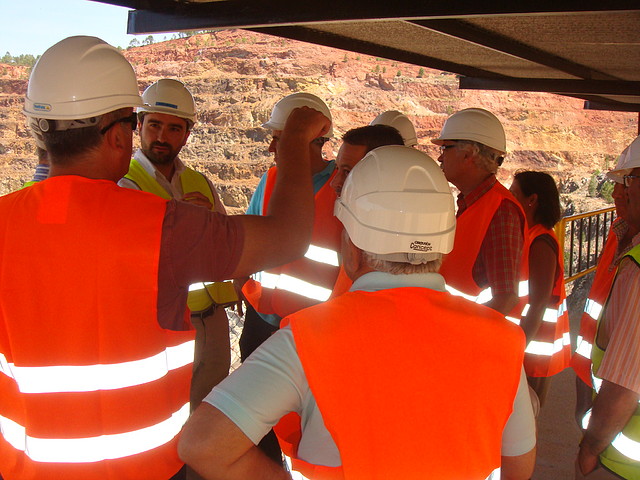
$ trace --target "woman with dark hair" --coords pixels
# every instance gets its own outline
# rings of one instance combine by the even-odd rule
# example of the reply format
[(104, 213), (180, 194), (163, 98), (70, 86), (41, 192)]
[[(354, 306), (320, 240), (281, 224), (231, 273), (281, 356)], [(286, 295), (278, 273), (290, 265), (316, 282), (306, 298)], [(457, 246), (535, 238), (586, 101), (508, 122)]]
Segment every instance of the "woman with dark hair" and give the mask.
[(527, 344), (524, 363), (530, 386), (534, 389), (542, 405), (548, 386), (547, 378), (560, 372), (569, 365), (571, 350), (570, 346), (569, 325), (564, 284), (563, 250), (559, 245), (553, 227), (562, 218), (558, 190), (552, 177), (544, 172), (523, 171), (515, 175), (510, 191), (520, 203), (525, 213), (528, 226), (528, 242), (524, 251), (528, 256), (529, 280), (529, 289), (527, 303), (523, 311), (520, 324), (525, 333)]

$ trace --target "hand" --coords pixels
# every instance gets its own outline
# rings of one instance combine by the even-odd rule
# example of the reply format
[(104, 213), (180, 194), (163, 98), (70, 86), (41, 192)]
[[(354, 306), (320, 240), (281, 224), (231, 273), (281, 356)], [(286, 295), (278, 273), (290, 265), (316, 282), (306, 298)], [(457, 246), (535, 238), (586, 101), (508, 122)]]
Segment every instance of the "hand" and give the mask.
[(329, 130), (331, 122), (325, 115), (318, 111), (309, 107), (303, 106), (293, 110), (289, 116), (286, 122), (283, 130), (283, 134), (296, 134), (301, 135), (307, 138), (309, 142), (317, 138), (325, 135)]
[(576, 473), (576, 478), (580, 478), (578, 474), (585, 476), (589, 474), (595, 470), (599, 466), (598, 460), (599, 456), (589, 453), (586, 448), (581, 447), (578, 453), (575, 465)]
[(213, 208), (213, 205), (209, 199), (203, 194), (199, 192), (195, 191), (187, 193), (183, 196), (181, 200), (196, 205), (204, 207), (210, 210)]

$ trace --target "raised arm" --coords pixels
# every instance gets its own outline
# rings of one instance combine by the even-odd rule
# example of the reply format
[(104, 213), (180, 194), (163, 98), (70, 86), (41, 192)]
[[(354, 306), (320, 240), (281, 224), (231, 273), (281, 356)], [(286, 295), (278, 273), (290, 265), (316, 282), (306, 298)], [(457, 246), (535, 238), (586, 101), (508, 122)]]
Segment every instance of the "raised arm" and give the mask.
[(246, 239), (239, 263), (232, 277), (237, 278), (261, 270), (286, 263), (304, 255), (311, 239), (314, 217), (314, 205), (312, 183), (310, 168), (310, 154), (309, 145), (311, 141), (327, 132), (330, 124), (329, 119), (319, 112), (306, 106), (293, 110), (286, 123), (279, 141), (278, 152), (278, 173), (268, 212), (265, 216), (246, 215), (241, 218)]

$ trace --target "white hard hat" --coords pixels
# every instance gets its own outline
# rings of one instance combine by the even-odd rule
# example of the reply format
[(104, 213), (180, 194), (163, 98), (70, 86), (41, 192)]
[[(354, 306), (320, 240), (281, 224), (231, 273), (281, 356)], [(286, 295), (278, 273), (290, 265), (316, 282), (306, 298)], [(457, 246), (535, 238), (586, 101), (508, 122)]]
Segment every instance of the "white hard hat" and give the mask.
[[(272, 110), (271, 115), (268, 121), (261, 126), (275, 130), (283, 130), (287, 120), (293, 109), (305, 106), (321, 112), (332, 122), (332, 118), (330, 110), (324, 101), (315, 95), (308, 93), (294, 93), (283, 98), (275, 104)], [(333, 137), (333, 126), (332, 124), (324, 137)]]
[(443, 141), (460, 140), (467, 140), (474, 141), (494, 149), (502, 153), (506, 153), (506, 138), (504, 128), (500, 121), (495, 115), (488, 111), (480, 108), (469, 108), (460, 111), (454, 114), (447, 119), (438, 138), (432, 140), (432, 142), (438, 145), (442, 145)]
[(631, 172), (635, 168), (640, 167), (640, 136), (637, 136), (629, 146), (625, 148), (619, 157), (618, 156), (616, 167), (607, 174), (608, 178), (618, 183), (623, 183), (624, 181), (623, 177)]
[(138, 108), (136, 112), (162, 113), (176, 116), (184, 119), (189, 122), (189, 127), (191, 127), (195, 121), (195, 105), (193, 97), (189, 91), (182, 82), (172, 79), (161, 79), (146, 88), (142, 96), (143, 106)]
[[(39, 119), (43, 131), (48, 129), (46, 120), (58, 120), (56, 129), (77, 128), (97, 123), (93, 118), (126, 107), (136, 107), (142, 104), (134, 70), (122, 54), (115, 48), (96, 37), (84, 36), (76, 36), (66, 38), (49, 48), (34, 66), (29, 80), (25, 103), (24, 112), (27, 116)], [(91, 118), (94, 122), (72, 122), (77, 120)]]
[(394, 145), (377, 148), (369, 152), (351, 171), (335, 204), (334, 214), (343, 224), (353, 244), (364, 251), (376, 254), (407, 253), (449, 253), (453, 248), (455, 229), (454, 201), (447, 181), (437, 163), (425, 153), (410, 147)]
[(404, 141), (404, 145), (411, 147), (418, 144), (416, 131), (412, 123), (407, 116), (400, 112), (395, 110), (389, 110), (378, 115), (369, 125), (376, 125), (380, 124), (390, 126), (399, 131)]

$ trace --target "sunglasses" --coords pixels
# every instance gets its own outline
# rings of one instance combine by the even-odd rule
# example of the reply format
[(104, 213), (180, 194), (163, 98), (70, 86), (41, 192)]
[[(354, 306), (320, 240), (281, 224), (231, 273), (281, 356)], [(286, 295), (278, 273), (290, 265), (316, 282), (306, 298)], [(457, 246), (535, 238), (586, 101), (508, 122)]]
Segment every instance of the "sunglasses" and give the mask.
[(624, 175), (623, 177), (624, 185), (625, 187), (629, 187), (631, 183), (631, 179), (635, 179), (640, 178), (640, 175)]
[(130, 123), (131, 127), (132, 127), (132, 131), (135, 131), (137, 126), (138, 120), (137, 115), (134, 111), (131, 115), (115, 120), (103, 128), (100, 132), (103, 135), (110, 129), (115, 125), (119, 123)]

